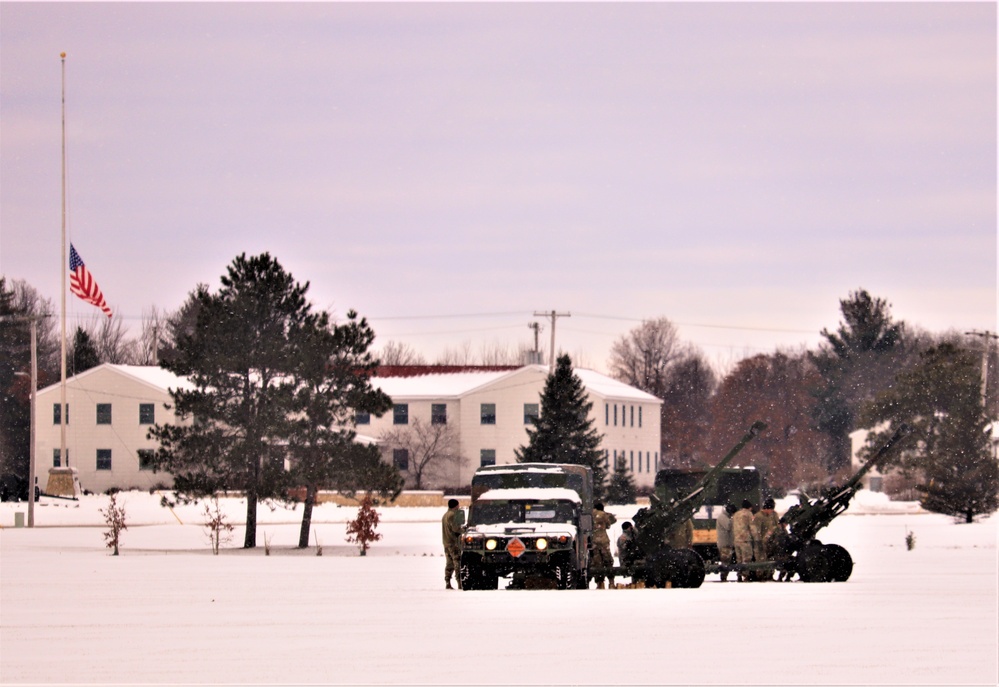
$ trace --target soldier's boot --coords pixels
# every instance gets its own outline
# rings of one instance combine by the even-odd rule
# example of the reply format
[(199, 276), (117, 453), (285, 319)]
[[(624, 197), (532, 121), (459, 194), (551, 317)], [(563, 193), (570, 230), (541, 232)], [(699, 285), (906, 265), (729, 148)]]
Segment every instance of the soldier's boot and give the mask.
[(445, 579), (445, 589), (449, 589), (447, 590), (453, 589), (451, 582), (451, 576), (447, 576)]
[(596, 588), (599, 589), (605, 589), (605, 580), (601, 580), (596, 583)]

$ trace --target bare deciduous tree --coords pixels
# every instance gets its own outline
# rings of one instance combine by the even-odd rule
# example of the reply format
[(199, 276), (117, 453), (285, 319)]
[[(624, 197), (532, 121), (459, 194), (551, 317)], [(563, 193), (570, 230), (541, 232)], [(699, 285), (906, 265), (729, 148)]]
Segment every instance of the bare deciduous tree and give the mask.
[(456, 427), (443, 423), (427, 423), (417, 418), (412, 420), (410, 425), (397, 427), (382, 433), (379, 438), (380, 444), (388, 454), (387, 458), (392, 459), (396, 450), (406, 450), (407, 465), (399, 471), (405, 475), (412, 487), (418, 490), (430, 486), (437, 486), (456, 482), (459, 468), (468, 461), (460, 455), (459, 436)]
[(382, 365), (391, 366), (420, 365), (425, 365), (426, 363), (424, 356), (408, 345), (404, 343), (389, 340), (377, 354)]

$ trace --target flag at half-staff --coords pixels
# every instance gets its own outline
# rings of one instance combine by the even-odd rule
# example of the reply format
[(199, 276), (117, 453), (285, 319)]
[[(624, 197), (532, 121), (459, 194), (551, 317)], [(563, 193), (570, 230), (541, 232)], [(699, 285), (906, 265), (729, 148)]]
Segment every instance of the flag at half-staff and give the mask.
[(71, 243), (70, 248), (69, 280), (70, 284), (70, 291), (85, 301), (99, 307), (108, 317), (112, 317), (112, 312), (106, 302), (101, 290), (86, 267), (76, 250)]

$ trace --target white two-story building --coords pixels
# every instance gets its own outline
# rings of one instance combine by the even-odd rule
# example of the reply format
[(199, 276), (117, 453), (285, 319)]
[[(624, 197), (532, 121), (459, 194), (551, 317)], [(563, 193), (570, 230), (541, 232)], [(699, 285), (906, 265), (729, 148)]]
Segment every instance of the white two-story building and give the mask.
[(171, 474), (151, 471), (149, 460), (158, 443), (146, 436), (152, 425), (176, 422), (174, 414), (167, 406), (172, 404), (170, 388), (191, 388), (187, 380), (159, 367), (103, 364), (67, 379), (66, 386), (66, 454), (62, 455), (60, 383), (39, 390), (36, 397), (36, 458), (39, 486), (44, 490), (46, 486), (45, 476), (49, 467), (75, 467), (81, 488), (97, 493), (116, 487), (122, 489), (173, 486)]
[[(187, 380), (158, 367), (104, 364), (67, 379), (66, 454), (61, 454), (60, 384), (55, 384), (37, 392), (36, 452), (40, 486), (44, 489), (47, 467), (75, 467), (81, 488), (97, 493), (111, 489), (171, 487), (171, 474), (151, 471), (149, 460), (158, 444), (146, 436), (151, 425), (175, 422), (170, 389), (191, 388)], [(409, 427), (417, 419), (430, 425), (445, 424), (456, 428), (458, 460), (428, 488), (469, 486), (472, 473), (481, 465), (514, 463), (516, 449), (526, 445), (531, 419), (540, 413), (540, 399), (549, 371), (545, 365), (530, 365), (522, 367), (446, 367), (434, 366), (382, 367), (372, 383), (392, 397), (394, 408), (381, 417), (358, 417), (357, 434), (377, 441), (388, 432)], [(638, 486), (652, 486), (659, 463), (661, 400), (602, 374), (577, 367), (576, 371), (592, 404), (590, 418), (601, 439), (609, 471), (622, 455)], [(406, 457), (395, 447), (380, 441), (384, 460), (405, 463)]]
[[(541, 396), (549, 373), (547, 365), (529, 365), (522, 367), (448, 367), (424, 366), (383, 367), (373, 382), (393, 399), (394, 409), (381, 417), (360, 417), (357, 429), (359, 433), (378, 439), (394, 428), (404, 427), (418, 418), (424, 423), (453, 425), (458, 428), (459, 450), (463, 459), (437, 487), (463, 486), (470, 484), (472, 473), (481, 465), (516, 463), (515, 450), (527, 444), (531, 418), (539, 416)], [(592, 404), (590, 417), (597, 432), (604, 436), (601, 445), (610, 471), (619, 456), (623, 456), (638, 486), (652, 486), (659, 463), (661, 399), (594, 371), (576, 367), (574, 371), (581, 381)], [(409, 457), (398, 454), (399, 449), (382, 442), (383, 455), (401, 466)]]

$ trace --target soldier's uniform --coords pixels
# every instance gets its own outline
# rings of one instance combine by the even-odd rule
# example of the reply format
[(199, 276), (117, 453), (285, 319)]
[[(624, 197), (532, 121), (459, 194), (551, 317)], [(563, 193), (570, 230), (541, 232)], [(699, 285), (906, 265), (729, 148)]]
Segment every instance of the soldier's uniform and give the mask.
[(679, 525), (667, 535), (666, 542), (672, 547), (678, 549), (691, 549), (693, 546), (693, 520), (688, 518), (687, 520)]
[(629, 565), (639, 558), (640, 554), (638, 550), (638, 545), (635, 539), (635, 533), (634, 529), (629, 522), (625, 522), (623, 527), (622, 532), (617, 541), (617, 557), (621, 566), (625, 566)]
[[(774, 500), (768, 499), (763, 508), (753, 518), (753, 541), (754, 555), (757, 561), (773, 560), (774, 556), (772, 551), (767, 551), (767, 542), (771, 540), (773, 533), (780, 529), (779, 519), (774, 510)], [(772, 573), (761, 572), (759, 579), (763, 580), (772, 579)]]
[[(614, 563), (610, 548), (610, 539), (607, 531), (616, 521), (616, 517), (612, 514), (604, 512), (602, 504), (597, 503), (593, 511), (593, 531), (591, 537), (591, 557), (590, 564), (592, 568), (613, 567)], [(595, 575), (594, 580), (598, 588), (604, 588), (605, 577), (601, 575)], [(609, 581), (613, 586), (613, 575)]]
[[(750, 504), (744, 502), (743, 507), (732, 516), (732, 523), (734, 546), (738, 563), (750, 563), (753, 559), (753, 515)], [(739, 581), (745, 581), (750, 579), (750, 574), (743, 572), (739, 572), (738, 577)]]
[(452, 498), (449, 502), (449, 508), (442, 518), (442, 537), (446, 562), (445, 569), (445, 580), (447, 589), (452, 589), (451, 576), (458, 572), (456, 580), (460, 589), (460, 539), (464, 524), (464, 511), (458, 507), (458, 501)]
[[(735, 511), (735, 505), (727, 505), (722, 511), (716, 521), (716, 541), (719, 552), (719, 560), (722, 565), (728, 565), (732, 563), (734, 551), (734, 541), (732, 527), (732, 520), (731, 516)], [(728, 570), (723, 570), (720, 575), (721, 582), (727, 580)]]

